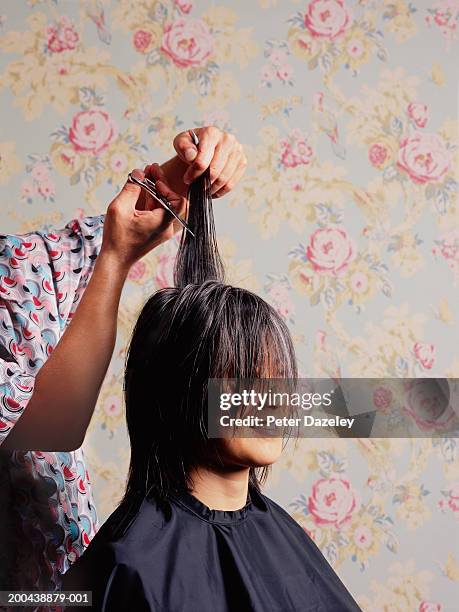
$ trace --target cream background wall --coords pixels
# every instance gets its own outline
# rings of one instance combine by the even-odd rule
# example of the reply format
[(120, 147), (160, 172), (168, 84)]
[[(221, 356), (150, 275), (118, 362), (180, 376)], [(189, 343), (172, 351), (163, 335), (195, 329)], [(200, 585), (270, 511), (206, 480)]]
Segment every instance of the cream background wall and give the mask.
[[(247, 147), (249, 166), (245, 180), (232, 196), (215, 205), (220, 240), (232, 281), (259, 292), (286, 318), (294, 335), (304, 376), (459, 376), (458, 331), (459, 232), (457, 190), (459, 7), (457, 0), (406, 2), (402, 0), (223, 1), (91, 0), (4, 0), (0, 6), (0, 192), (2, 231), (25, 231), (63, 225), (73, 217), (101, 213), (134, 167), (171, 156), (171, 138), (182, 129), (213, 123), (234, 132)], [(454, 611), (459, 599), (459, 468), (457, 440), (349, 440), (306, 441), (287, 447), (281, 462), (275, 467), (267, 489), (310, 533), (365, 611)], [(121, 393), (124, 348), (140, 305), (156, 288), (169, 284), (176, 244), (166, 244), (132, 269), (121, 306), (119, 342), (85, 446), (102, 521), (108, 516), (122, 493), (128, 457)]]

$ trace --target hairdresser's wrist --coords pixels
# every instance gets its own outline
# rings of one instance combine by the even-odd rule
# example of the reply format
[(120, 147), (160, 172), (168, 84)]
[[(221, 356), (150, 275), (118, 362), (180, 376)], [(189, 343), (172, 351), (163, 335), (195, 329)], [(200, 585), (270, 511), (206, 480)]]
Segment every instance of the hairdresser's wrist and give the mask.
[(97, 259), (95, 268), (95, 272), (98, 271), (102, 276), (109, 275), (111, 281), (117, 281), (123, 285), (131, 267), (135, 262), (125, 257), (124, 255), (102, 245), (102, 247)]
[(177, 155), (172, 158), (161, 165), (161, 169), (163, 170), (166, 180), (166, 181), (172, 190), (182, 197), (187, 197), (189, 186), (183, 182), (183, 178), (187, 169), (190, 165), (185, 162)]

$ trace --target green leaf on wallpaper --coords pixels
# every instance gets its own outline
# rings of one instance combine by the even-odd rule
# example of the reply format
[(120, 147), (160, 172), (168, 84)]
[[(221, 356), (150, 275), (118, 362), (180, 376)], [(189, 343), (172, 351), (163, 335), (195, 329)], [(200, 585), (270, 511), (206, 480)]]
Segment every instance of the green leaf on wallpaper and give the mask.
[(318, 63), (318, 55), (316, 55), (308, 61), (308, 68), (311, 70), (315, 69), (317, 67)]
[(399, 548), (399, 543), (395, 536), (392, 533), (388, 532), (386, 536), (386, 545), (387, 549), (393, 553), (397, 553)]
[(323, 53), (325, 54), (321, 55), (319, 59), (320, 67), (327, 73), (330, 71), (332, 63), (332, 58), (330, 53)]
[(80, 173), (79, 171), (71, 175), (71, 176), (69, 181), (71, 186), (73, 186), (80, 182)]
[(377, 57), (382, 61), (387, 61), (388, 57), (387, 52), (383, 47), (379, 47), (377, 53)]
[(336, 302), (336, 292), (334, 288), (332, 287), (328, 287), (322, 294), (322, 298), (325, 304), (329, 307), (333, 306)]
[(310, 297), (310, 304), (311, 306), (315, 306), (319, 304), (320, 300), (320, 291), (315, 293)]
[(403, 125), (403, 123), (399, 117), (394, 117), (391, 119), (390, 126), (390, 131), (393, 135), (398, 136), (402, 133)]
[(436, 194), (435, 199), (436, 208), (440, 214), (445, 214), (449, 207), (450, 199), (449, 195), (447, 191), (443, 189), (439, 189)]
[(339, 555), (338, 549), (335, 543), (332, 541), (327, 544), (324, 549), (325, 555), (327, 559), (332, 566), (335, 565), (338, 558), (338, 553)]
[(426, 199), (430, 199), (433, 198), (436, 192), (437, 188), (435, 185), (429, 184), (431, 185), (428, 185), (425, 191), (425, 193)]

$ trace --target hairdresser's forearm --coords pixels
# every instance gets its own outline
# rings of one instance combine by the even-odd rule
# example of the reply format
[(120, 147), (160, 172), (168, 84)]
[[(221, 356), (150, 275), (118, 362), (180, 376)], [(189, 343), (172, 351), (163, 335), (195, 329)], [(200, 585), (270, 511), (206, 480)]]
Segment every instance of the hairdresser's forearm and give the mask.
[(4, 445), (9, 449), (30, 450), (73, 450), (81, 445), (95, 406), (101, 385), (107, 370), (115, 346), (118, 309), (122, 288), (129, 270), (111, 255), (106, 254), (102, 251), (95, 265), (92, 277), (70, 324), (46, 363), (38, 373), (32, 398)]

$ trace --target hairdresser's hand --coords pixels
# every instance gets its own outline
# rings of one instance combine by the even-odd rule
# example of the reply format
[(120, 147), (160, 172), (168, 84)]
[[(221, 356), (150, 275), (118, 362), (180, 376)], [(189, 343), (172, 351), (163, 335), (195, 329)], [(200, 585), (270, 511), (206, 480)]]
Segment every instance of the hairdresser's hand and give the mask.
[(220, 197), (231, 191), (243, 175), (247, 164), (247, 160), (242, 146), (232, 134), (224, 132), (213, 126), (198, 128), (194, 130), (200, 140), (198, 148), (194, 145), (189, 131), (180, 132), (175, 138), (173, 143), (178, 155), (161, 166), (169, 185), (180, 195), (186, 196), (189, 185), (209, 167), (212, 184), (212, 191), (213, 197)]
[[(139, 186), (127, 181), (122, 190), (109, 205), (105, 218), (103, 240), (99, 258), (108, 258), (127, 272), (132, 264), (158, 245), (172, 237), (176, 229), (173, 224), (174, 219), (171, 214), (167, 211)], [(150, 175), (155, 178), (157, 191), (167, 197), (171, 206), (180, 216), (184, 215), (187, 200), (170, 189), (161, 178), (158, 163), (147, 167)], [(146, 176), (141, 170), (135, 169), (132, 174), (141, 180)]]

